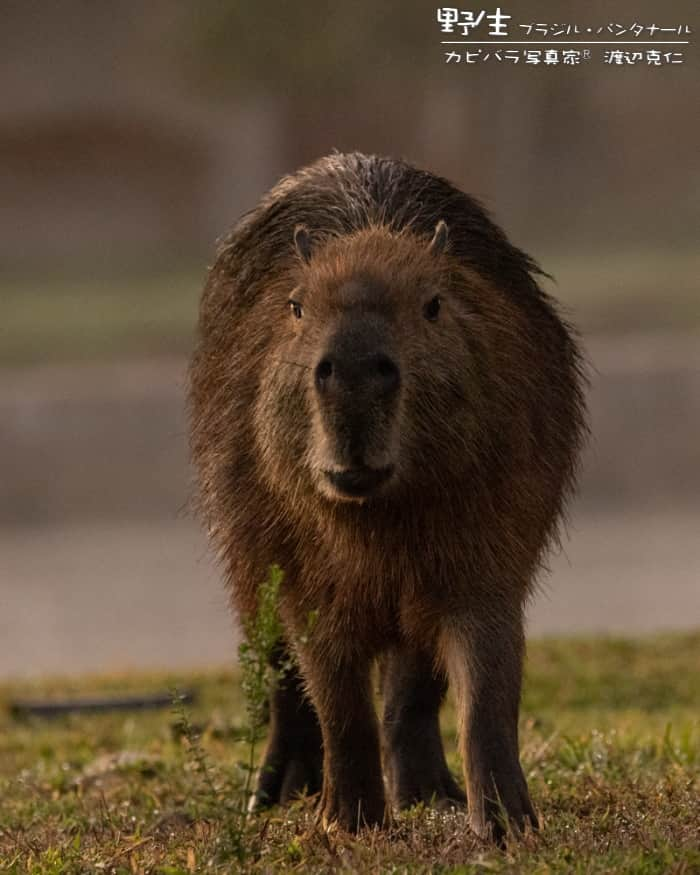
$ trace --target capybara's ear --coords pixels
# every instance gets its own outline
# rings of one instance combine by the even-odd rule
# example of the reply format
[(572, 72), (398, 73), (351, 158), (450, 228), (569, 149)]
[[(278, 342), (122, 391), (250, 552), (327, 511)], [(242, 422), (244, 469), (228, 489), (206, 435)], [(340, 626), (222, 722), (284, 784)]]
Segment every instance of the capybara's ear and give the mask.
[(311, 242), (309, 232), (306, 226), (300, 224), (295, 227), (294, 234), (294, 242), (297, 253), (306, 264), (311, 260)]
[(448, 241), (449, 233), (448, 227), (444, 220), (440, 220), (436, 225), (434, 234), (429, 247), (430, 252), (436, 255), (438, 255), (442, 253), (446, 247)]

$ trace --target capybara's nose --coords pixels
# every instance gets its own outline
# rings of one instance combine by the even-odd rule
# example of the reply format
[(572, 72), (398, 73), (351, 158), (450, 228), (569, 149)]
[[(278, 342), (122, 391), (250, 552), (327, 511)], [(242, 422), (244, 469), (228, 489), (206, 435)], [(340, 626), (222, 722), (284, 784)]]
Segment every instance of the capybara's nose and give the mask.
[(396, 393), (400, 384), (400, 373), (397, 364), (386, 354), (380, 353), (358, 356), (344, 356), (328, 353), (320, 360), (315, 369), (315, 383), (318, 393), (324, 397), (331, 398), (335, 395), (353, 393), (368, 399), (388, 399)]

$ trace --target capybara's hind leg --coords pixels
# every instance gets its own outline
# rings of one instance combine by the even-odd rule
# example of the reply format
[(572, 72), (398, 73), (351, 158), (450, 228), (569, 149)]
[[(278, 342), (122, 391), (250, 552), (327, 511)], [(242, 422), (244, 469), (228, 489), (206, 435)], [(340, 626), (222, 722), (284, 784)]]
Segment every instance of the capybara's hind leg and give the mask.
[(502, 605), (502, 612), (497, 622), (492, 610), (486, 618), (475, 615), (451, 621), (443, 639), (443, 650), (451, 682), (456, 687), (460, 722), (460, 741), (465, 773), (471, 827), (480, 836), (502, 842), (508, 830), (522, 833), (528, 824), (535, 829), (538, 823), (519, 761), (518, 736), (518, 715), (522, 673), (523, 645), (522, 619), (519, 611), (511, 611)]
[(320, 725), (314, 708), (304, 691), (302, 681), (295, 666), (290, 662), (285, 648), (279, 648), (273, 659), (274, 668), (283, 670), (271, 696), (269, 741), (260, 771), (253, 803), (255, 807), (264, 807), (286, 802), (303, 794), (314, 794), (320, 791), (322, 782), (322, 745)]
[(439, 711), (447, 689), (446, 675), (436, 673), (431, 655), (407, 645), (392, 649), (382, 659), (382, 689), (384, 700), (384, 710), (382, 723), (385, 765), (392, 802), (402, 809), (420, 802), (441, 806), (466, 802), (466, 796), (452, 776), (446, 764), (439, 725)]

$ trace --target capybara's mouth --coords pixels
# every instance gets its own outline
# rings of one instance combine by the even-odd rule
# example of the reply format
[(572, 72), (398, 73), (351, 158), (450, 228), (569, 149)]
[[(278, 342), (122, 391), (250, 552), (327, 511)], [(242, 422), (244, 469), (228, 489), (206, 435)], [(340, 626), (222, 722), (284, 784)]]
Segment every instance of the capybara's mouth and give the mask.
[(369, 496), (392, 477), (394, 469), (392, 465), (377, 469), (364, 466), (351, 468), (340, 471), (325, 471), (324, 475), (328, 481), (338, 493), (351, 497), (359, 498)]

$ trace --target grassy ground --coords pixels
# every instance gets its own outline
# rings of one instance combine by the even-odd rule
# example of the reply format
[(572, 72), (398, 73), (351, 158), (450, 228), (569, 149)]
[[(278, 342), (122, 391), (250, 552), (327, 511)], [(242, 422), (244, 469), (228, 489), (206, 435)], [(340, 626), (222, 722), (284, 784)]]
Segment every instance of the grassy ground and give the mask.
[[(325, 872), (339, 868), (349, 872), (589, 872), (700, 873), (700, 632), (638, 641), (584, 640), (535, 642), (530, 645), (522, 712), (523, 764), (544, 825), (541, 835), (510, 842), (505, 852), (491, 849), (468, 834), (463, 814), (414, 810), (399, 817), (391, 832), (351, 836), (323, 833), (314, 821), (310, 802), (243, 821), (239, 809), (241, 771), (237, 765), (250, 751), (240, 740), (244, 710), (235, 674), (224, 672), (184, 677), (116, 677), (0, 688), (0, 871), (13, 873), (154, 872)], [(52, 721), (14, 719), (6, 706), (13, 695), (119, 693), (176, 687), (196, 689), (198, 701), (187, 710), (188, 729), (177, 711), (63, 717)], [(445, 739), (452, 767), (458, 769), (454, 740), (454, 714), (449, 704), (444, 711)]]

